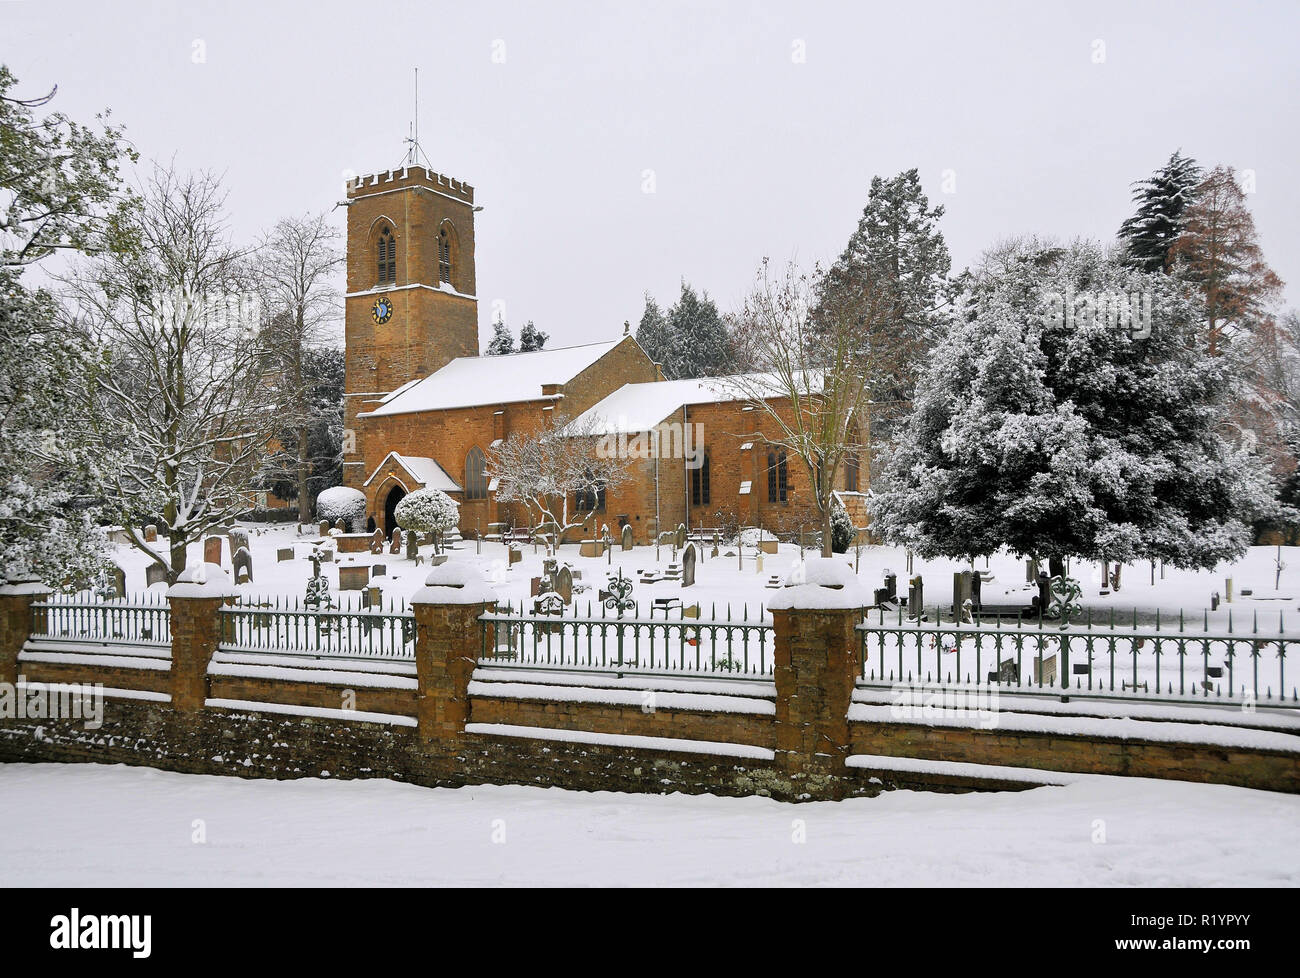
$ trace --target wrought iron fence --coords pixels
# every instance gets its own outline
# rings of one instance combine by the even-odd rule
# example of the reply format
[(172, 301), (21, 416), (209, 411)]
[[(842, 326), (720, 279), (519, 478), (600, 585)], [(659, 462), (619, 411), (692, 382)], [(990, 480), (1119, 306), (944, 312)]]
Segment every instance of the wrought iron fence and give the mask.
[(415, 619), (404, 603), (370, 606), (361, 604), (327, 608), (310, 607), (299, 601), (288, 602), (283, 600), (258, 602), (246, 600), (242, 603), (222, 608), (221, 644), (223, 648), (245, 651), (298, 655), (410, 659), (414, 657)]
[(1300, 633), (1287, 633), (1284, 614), (1279, 611), (1275, 630), (1255, 613), (1246, 626), (1230, 612), (1225, 627), (1212, 629), (1207, 615), (1191, 622), (1181, 612), (1175, 621), (1157, 613), (1152, 622), (1139, 622), (1136, 611), (1126, 623), (1112, 613), (1100, 620), (1089, 612), (1065, 625), (1051, 619), (1002, 616), (969, 622), (945, 621), (937, 607), (930, 621), (904, 620), (903, 613), (870, 612), (858, 627), (861, 640), (861, 684), (881, 687), (901, 682), (969, 686), (997, 686), (1006, 691), (1060, 695), (1090, 695), (1164, 701), (1245, 703), (1300, 708), (1294, 678), (1288, 688), (1286, 660), (1289, 647), (1300, 645)]
[(572, 607), (555, 606), (552, 613), (529, 613), (509, 607), (480, 615), (481, 631), (480, 664), (535, 669), (585, 670), (618, 673), (661, 673), (746, 678), (770, 678), (773, 672), (772, 624), (764, 621), (761, 610), (752, 617), (747, 605), (734, 618), (729, 606), (723, 618), (688, 617), (689, 607), (640, 609), (635, 603), (626, 608), (624, 616), (604, 615), (589, 605), (584, 616), (576, 603)]
[(36, 639), (56, 639), (95, 643), (170, 644), (170, 607), (165, 597), (150, 594), (106, 599), (76, 595), (53, 594), (30, 605), (30, 634)]

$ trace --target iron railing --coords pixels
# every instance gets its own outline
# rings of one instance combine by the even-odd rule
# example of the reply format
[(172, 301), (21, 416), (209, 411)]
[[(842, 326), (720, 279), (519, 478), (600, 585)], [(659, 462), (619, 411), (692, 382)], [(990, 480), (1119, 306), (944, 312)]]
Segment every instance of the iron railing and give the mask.
[(171, 640), (170, 625), (170, 607), (165, 597), (150, 594), (108, 599), (88, 598), (83, 595), (53, 594), (30, 605), (30, 633), (34, 639), (56, 639), (106, 644), (117, 643), (169, 645)]
[(246, 602), (221, 608), (221, 648), (243, 651), (296, 655), (410, 659), (414, 657), (415, 619), (404, 603), (372, 606), (350, 605), (327, 609), (308, 607), (297, 601)]
[(747, 605), (735, 617), (728, 605), (724, 618), (718, 618), (714, 608), (711, 618), (689, 618), (685, 607), (643, 609), (633, 604), (622, 617), (601, 615), (602, 608), (588, 605), (585, 616), (576, 603), (554, 614), (534, 614), (509, 607), (480, 615), (481, 631), (480, 664), (531, 669), (578, 670), (612, 672), (619, 674), (660, 673), (745, 678), (770, 678), (773, 673), (772, 623), (764, 621), (761, 607), (753, 616)]
[(1275, 629), (1254, 612), (1247, 627), (1230, 612), (1225, 627), (1212, 629), (1207, 614), (1197, 622), (1180, 613), (1176, 620), (1156, 613), (1151, 620), (1140, 621), (1136, 610), (1127, 622), (1110, 613), (1103, 620), (1088, 612), (1065, 625), (1051, 619), (1003, 616), (968, 622), (945, 620), (937, 607), (928, 621), (904, 620), (903, 613), (868, 612), (858, 628), (861, 640), (861, 685), (886, 686), (901, 682), (967, 686), (995, 686), (1017, 692), (1179, 701), (1245, 703), (1300, 708), (1294, 678), (1289, 689), (1286, 665), (1288, 648), (1300, 644), (1300, 633), (1287, 633), (1283, 612), (1279, 612)]

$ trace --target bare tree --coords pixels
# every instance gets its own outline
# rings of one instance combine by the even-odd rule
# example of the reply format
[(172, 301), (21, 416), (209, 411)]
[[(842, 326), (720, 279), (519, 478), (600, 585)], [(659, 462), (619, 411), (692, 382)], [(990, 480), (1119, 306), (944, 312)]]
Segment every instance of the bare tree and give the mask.
[(493, 451), (488, 461), (488, 475), (498, 483), (496, 497), (500, 502), (520, 502), (538, 522), (554, 524), (557, 544), (568, 530), (584, 526), (598, 510), (602, 494), (625, 483), (629, 477), (627, 461), (608, 450), (608, 440), (600, 437), (597, 418), (570, 421), (562, 416), (549, 419), (537, 432), (513, 432)]
[(272, 466), (295, 480), (299, 523), (310, 519), (312, 501), (308, 489), (314, 463), (308, 439), (313, 418), (311, 395), (314, 380), (304, 368), (310, 350), (325, 341), (328, 326), (337, 318), (339, 296), (330, 279), (344, 259), (335, 244), (339, 236), (324, 213), (283, 219), (262, 236), (253, 258), (253, 274), (266, 316), (263, 336), (277, 380), (282, 408), (280, 428), (293, 434), (272, 458)]
[(732, 323), (739, 351), (755, 372), (727, 378), (765, 418), (772, 433), (754, 432), (755, 436), (800, 458), (808, 473), (822, 525), (822, 554), (831, 555), (831, 526), (836, 480), (846, 463), (867, 448), (868, 411), (874, 387), (888, 381), (894, 373), (893, 349), (863, 340), (863, 335), (884, 319), (890, 305), (865, 282), (860, 289), (838, 289), (819, 296), (816, 284), (821, 278), (818, 268), (810, 275), (791, 263), (775, 276), (764, 259), (755, 286)]
[[(133, 545), (167, 567), (170, 581), (185, 567), (187, 545), (247, 509), (247, 490), (264, 454), (277, 406), (266, 382), (266, 354), (258, 343), (256, 304), (243, 276), (243, 254), (230, 244), (224, 221), (224, 194), (217, 179), (208, 174), (187, 175), (157, 167), (141, 192), (144, 200), (132, 230), (141, 246), (128, 252), (108, 254), (77, 266), (64, 280), (77, 315), (101, 347), (102, 359), (94, 371), (90, 409), (114, 506)], [(140, 517), (160, 514), (166, 523), (167, 546), (144, 540), (134, 525)]]

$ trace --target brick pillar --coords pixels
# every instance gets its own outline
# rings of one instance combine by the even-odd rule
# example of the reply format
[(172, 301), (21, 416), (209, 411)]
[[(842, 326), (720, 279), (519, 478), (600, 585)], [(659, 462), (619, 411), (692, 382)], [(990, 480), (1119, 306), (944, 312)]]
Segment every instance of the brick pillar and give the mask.
[(782, 772), (798, 775), (837, 775), (843, 772), (850, 745), (847, 714), (859, 667), (860, 645), (855, 626), (860, 617), (857, 609), (789, 609), (773, 611), (776, 702), (776, 761)]
[(0, 586), (0, 682), (16, 685), (18, 678), (18, 656), (31, 631), (31, 605), (48, 597), (49, 587), (36, 582), (18, 582)]
[(173, 708), (181, 711), (192, 712), (203, 709), (208, 693), (208, 666), (220, 642), (220, 621), (219, 610), (227, 599), (220, 597), (185, 597), (169, 595), (171, 613), (172, 659), (170, 678), (170, 690)]
[(453, 742), (461, 738), (470, 717), (469, 685), (482, 645), (480, 615), (496, 608), (495, 593), (482, 580), (481, 572), (475, 567), (449, 561), (431, 571), (424, 587), (413, 596), (412, 603), (416, 623), (417, 717), (420, 739), (426, 742)]

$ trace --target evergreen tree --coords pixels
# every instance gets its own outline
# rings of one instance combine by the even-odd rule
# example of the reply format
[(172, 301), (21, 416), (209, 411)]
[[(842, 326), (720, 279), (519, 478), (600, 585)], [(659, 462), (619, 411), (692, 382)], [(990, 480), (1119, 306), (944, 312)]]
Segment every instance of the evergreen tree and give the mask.
[(504, 321), (499, 319), (493, 325), (493, 336), (486, 349), (486, 355), (493, 356), (509, 354), (515, 352), (514, 338)]
[[(315, 499), (323, 490), (342, 484), (344, 378), (345, 358), (343, 351), (332, 347), (310, 347), (303, 350), (302, 373), (305, 420), (292, 428), (277, 433), (276, 438), (284, 445), (302, 429), (306, 432), (305, 459), (308, 473), (303, 511), (308, 513), (315, 512)], [(283, 469), (274, 466), (259, 486), (274, 492), (282, 500), (298, 499), (299, 482), (286, 477)]]
[[(1194, 290), (1174, 276), (1136, 272), (1087, 243), (1058, 249), (1006, 248), (970, 277), (955, 324), (921, 376), (911, 417), (872, 493), (873, 526), (890, 541), (928, 556), (973, 557), (1003, 548), (1052, 560), (1057, 569), (1066, 555), (1092, 560), (1160, 559), (1181, 567), (1208, 567), (1240, 556), (1252, 540), (1250, 521), (1275, 509), (1267, 472), (1253, 453), (1226, 440), (1221, 427), (1233, 386), (1229, 365), (1194, 342), (1201, 308)], [(1152, 296), (1150, 336), (1135, 335), (1119, 313), (1131, 295), (1145, 293)]]
[(636, 332), (636, 340), (653, 361), (664, 366), (666, 372), (670, 360), (674, 359), (676, 346), (669, 323), (655, 300), (646, 292), (645, 297), (645, 307)]
[(715, 304), (707, 293), (699, 294), (683, 281), (679, 298), (668, 314), (668, 333), (673, 339), (671, 359), (665, 366), (666, 375), (672, 378), (689, 378), (725, 375), (734, 372), (730, 335)]
[(1175, 151), (1166, 163), (1150, 177), (1133, 184), (1132, 199), (1137, 211), (1122, 224), (1118, 235), (1125, 246), (1126, 260), (1131, 267), (1144, 272), (1167, 271), (1171, 249), (1183, 230), (1183, 218), (1193, 199), (1203, 171), (1194, 159), (1181, 155), (1181, 151)]
[(531, 319), (521, 329), (519, 339), (519, 352), (532, 352), (542, 350), (549, 339), (549, 335), (537, 329)]

